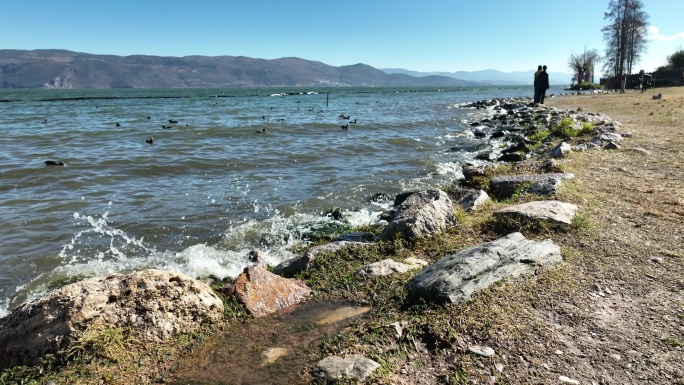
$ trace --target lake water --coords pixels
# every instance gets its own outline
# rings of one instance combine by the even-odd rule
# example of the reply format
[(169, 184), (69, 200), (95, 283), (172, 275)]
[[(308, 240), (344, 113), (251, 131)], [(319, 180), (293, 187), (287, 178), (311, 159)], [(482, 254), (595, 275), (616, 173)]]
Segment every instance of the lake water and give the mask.
[[(531, 97), (532, 87), (411, 89), (366, 88), (49, 90), (0, 90), (0, 316), (24, 302), (78, 279), (146, 268), (175, 269), (197, 277), (235, 277), (243, 270), (250, 250), (260, 250), (270, 263), (277, 263), (287, 255), (283, 250), (306, 239), (312, 231), (336, 225), (353, 226), (376, 223), (378, 214), (389, 207), (390, 202), (374, 202), (369, 198), (378, 192), (392, 195), (407, 190), (443, 186), (460, 177), (462, 165), (489, 143), (472, 136), (470, 124), (492, 111), (461, 108), (458, 104), (499, 97)], [(337, 207), (345, 214), (338, 222), (326, 213)], [(45, 160), (65, 161), (66, 167), (44, 165)]]

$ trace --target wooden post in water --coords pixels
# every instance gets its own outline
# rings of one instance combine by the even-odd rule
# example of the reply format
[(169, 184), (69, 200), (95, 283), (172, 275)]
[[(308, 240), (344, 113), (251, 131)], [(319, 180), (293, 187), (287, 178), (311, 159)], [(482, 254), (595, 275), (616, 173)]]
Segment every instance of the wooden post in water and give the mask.
[(327, 92), (326, 95), (326, 108), (328, 108), (329, 98), (329, 92)]

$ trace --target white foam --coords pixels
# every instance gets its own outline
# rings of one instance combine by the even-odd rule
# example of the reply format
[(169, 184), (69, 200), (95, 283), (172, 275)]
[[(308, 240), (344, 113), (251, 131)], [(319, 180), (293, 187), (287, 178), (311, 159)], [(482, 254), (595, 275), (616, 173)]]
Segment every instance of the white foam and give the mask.
[(463, 179), (464, 177), (462, 171), (462, 167), (461, 163), (457, 162), (448, 162), (444, 163), (436, 163), (436, 174), (440, 175), (449, 176), (453, 176), (454, 179)]

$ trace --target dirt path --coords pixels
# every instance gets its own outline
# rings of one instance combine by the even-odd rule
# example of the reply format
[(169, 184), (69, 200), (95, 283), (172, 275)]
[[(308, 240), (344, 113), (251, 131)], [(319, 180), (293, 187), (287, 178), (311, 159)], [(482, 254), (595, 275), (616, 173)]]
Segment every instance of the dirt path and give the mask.
[(562, 301), (556, 308), (541, 310), (538, 315), (553, 327), (558, 348), (545, 364), (549, 370), (586, 384), (684, 384), (684, 88), (667, 88), (655, 90), (663, 95), (661, 100), (651, 100), (652, 94), (642, 94), (634, 91), (623, 94), (603, 94), (588, 96), (564, 96), (550, 99), (547, 104), (554, 107), (604, 113), (622, 124), (622, 132), (631, 132), (633, 137), (626, 140), (620, 150), (573, 154), (568, 164), (577, 179), (579, 199), (586, 202), (583, 207), (592, 224), (587, 237), (563, 239), (562, 243), (577, 255), (570, 262), (577, 271), (577, 279), (584, 289), (584, 295)]

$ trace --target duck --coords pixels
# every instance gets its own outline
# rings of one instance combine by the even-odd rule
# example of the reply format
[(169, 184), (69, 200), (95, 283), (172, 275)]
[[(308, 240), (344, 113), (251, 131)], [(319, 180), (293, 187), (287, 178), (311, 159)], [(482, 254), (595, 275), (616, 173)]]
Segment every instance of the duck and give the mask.
[(162, 125), (163, 130), (164, 129), (169, 129), (173, 127), (169, 125), (170, 126)]
[(176, 124), (179, 122), (176, 120), (169, 119), (168, 122), (171, 124)]
[(154, 140), (153, 142), (153, 137), (151, 136), (152, 137), (148, 137), (150, 138), (146, 140), (146, 143), (151, 144), (153, 144)]
[(120, 127), (121, 126), (120, 123), (117, 122), (115, 123), (116, 127)]
[(344, 130), (348, 130), (348, 128), (349, 124), (346, 124), (340, 127)]
[(261, 130), (254, 131), (257, 133), (262, 134), (260, 133), (265, 133), (266, 131), (266, 129), (264, 128)]
[(66, 163), (65, 163), (61, 161), (57, 161), (49, 160), (44, 162), (46, 166), (66, 166)]

